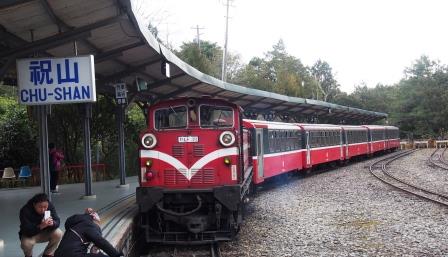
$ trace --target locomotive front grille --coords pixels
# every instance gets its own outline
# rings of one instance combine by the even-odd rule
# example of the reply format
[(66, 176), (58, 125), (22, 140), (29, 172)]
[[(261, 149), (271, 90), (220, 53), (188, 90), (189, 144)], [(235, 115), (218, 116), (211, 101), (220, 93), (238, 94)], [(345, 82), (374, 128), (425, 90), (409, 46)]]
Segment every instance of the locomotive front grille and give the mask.
[(172, 156), (177, 157), (175, 158), (180, 158), (184, 156), (184, 146), (182, 145), (173, 145), (172, 148)]
[(195, 157), (203, 157), (205, 155), (204, 150), (204, 145), (202, 144), (195, 144), (193, 147), (193, 152)]
[(197, 173), (192, 177), (191, 184), (201, 185), (206, 184), (214, 184), (215, 182), (215, 178), (214, 169), (212, 168), (205, 168), (197, 171)]
[(180, 172), (174, 169), (166, 169), (164, 172), (164, 177), (165, 185), (184, 185), (188, 184), (188, 181), (186, 177)]
[[(203, 168), (205, 169), (193, 170), (194, 173), (196, 170), (196, 174), (191, 178), (191, 184), (194, 185), (211, 185), (215, 183), (215, 172), (213, 168)], [(174, 169), (166, 169), (164, 172), (164, 177), (165, 185), (185, 185), (189, 182), (185, 176), (180, 172)]]

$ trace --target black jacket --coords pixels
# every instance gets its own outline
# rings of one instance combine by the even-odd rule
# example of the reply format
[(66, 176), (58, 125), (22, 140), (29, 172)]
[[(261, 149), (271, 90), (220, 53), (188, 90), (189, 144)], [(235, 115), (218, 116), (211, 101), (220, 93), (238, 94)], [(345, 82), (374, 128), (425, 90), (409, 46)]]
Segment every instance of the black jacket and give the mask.
[(87, 214), (77, 214), (68, 218), (65, 224), (65, 233), (54, 256), (57, 257), (78, 257), (87, 256), (87, 250), (89, 243), (93, 243), (111, 257), (118, 257), (122, 255), (105, 239), (102, 236), (101, 228), (93, 222), (93, 218)]
[(42, 221), (45, 215), (39, 215), (35, 210), (33, 205), (31, 201), (27, 201), (29, 202), (21, 208), (20, 213), (20, 225), (19, 238), (23, 235), (27, 237), (31, 237), (36, 235), (43, 231), (54, 230), (59, 227), (60, 223), (60, 219), (52, 203), (50, 201), (49, 203), (48, 211), (49, 209), (54, 223), (53, 226), (47, 227), (42, 230), (38, 227)]

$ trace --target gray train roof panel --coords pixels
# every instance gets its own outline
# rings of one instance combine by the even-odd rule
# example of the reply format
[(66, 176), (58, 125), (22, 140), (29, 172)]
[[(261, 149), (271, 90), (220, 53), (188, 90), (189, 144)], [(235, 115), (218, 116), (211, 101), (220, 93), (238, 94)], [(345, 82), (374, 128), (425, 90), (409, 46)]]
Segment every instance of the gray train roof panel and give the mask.
[[(365, 121), (369, 122), (387, 118), (387, 114), (338, 105), (326, 102), (287, 96), (227, 83), (199, 71), (184, 62), (158, 41), (148, 30), (145, 23), (133, 12), (133, 3), (129, 0), (2, 0), (0, 4), (0, 71), (0, 79), (15, 78), (15, 59), (34, 56), (74, 56), (74, 39), (77, 43), (79, 55), (91, 54), (95, 55), (95, 65), (98, 93), (109, 94), (114, 92), (112, 85), (117, 82), (127, 82), (130, 97), (138, 101), (171, 98), (182, 96), (197, 96), (208, 95), (229, 100), (240, 105), (246, 110), (263, 112), (267, 111), (288, 112), (293, 114)], [(135, 82), (136, 76), (148, 82), (148, 91), (138, 91)], [(171, 75), (168, 79), (161, 73), (161, 65), (166, 62), (171, 63)]]

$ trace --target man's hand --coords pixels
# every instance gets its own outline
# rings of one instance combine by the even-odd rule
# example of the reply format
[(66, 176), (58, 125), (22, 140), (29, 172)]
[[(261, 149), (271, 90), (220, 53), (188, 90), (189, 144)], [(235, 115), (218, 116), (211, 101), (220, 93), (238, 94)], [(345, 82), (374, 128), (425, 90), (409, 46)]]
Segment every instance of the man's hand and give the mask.
[(53, 226), (54, 224), (54, 222), (52, 218), (51, 217), (45, 220), (41, 220), (43, 221), (38, 225), (40, 226), (38, 226), (40, 230), (42, 230), (46, 228), (46, 227)]

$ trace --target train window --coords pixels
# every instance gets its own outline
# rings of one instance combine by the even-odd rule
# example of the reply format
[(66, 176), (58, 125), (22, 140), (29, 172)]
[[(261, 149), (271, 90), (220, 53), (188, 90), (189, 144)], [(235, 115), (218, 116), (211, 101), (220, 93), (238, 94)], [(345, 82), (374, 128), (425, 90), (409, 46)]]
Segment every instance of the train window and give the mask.
[(280, 135), (279, 131), (275, 130), (277, 131), (274, 131), (274, 134), (276, 139), (274, 143), (275, 145), (275, 152), (279, 152), (280, 150), (279, 151), (280, 147)]
[(275, 140), (273, 131), (269, 131), (268, 134), (269, 139), (268, 137), (269, 150), (269, 154), (270, 153), (274, 152), (274, 146)]
[(200, 105), (200, 123), (201, 127), (233, 127), (233, 109), (229, 107), (216, 106), (204, 105)]
[(177, 107), (172, 107), (161, 109), (156, 110), (154, 115), (155, 119), (155, 128), (158, 129), (164, 129), (185, 128), (187, 125), (187, 108), (184, 106), (179, 106)]

